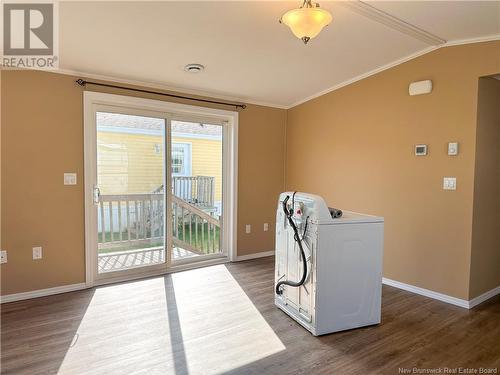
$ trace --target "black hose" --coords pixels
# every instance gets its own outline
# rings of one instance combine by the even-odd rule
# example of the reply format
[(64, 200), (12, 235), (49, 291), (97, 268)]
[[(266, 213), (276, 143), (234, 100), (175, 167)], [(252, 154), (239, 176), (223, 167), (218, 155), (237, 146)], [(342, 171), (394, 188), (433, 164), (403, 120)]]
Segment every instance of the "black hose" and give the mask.
[(286, 285), (294, 287), (298, 287), (304, 284), (307, 276), (307, 262), (304, 250), (303, 249), (302, 242), (299, 236), (298, 230), (292, 218), (294, 210), (293, 206), (290, 213), (287, 208), (287, 203), (290, 197), (288, 195), (282, 203), (284, 212), (287, 218), (290, 225), (293, 229), (294, 233), (294, 240), (298, 243), (303, 263), (303, 273), (301, 279), (297, 282), (286, 280), (278, 282), (275, 290), (276, 294), (280, 295), (284, 292), (281, 288), (282, 285)]

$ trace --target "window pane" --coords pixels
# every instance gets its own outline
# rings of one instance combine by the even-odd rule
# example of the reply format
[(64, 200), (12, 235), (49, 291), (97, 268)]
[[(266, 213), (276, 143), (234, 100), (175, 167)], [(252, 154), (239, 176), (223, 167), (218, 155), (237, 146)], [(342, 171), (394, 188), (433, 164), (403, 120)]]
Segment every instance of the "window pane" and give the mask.
[[(192, 122), (172, 121), (172, 177), (173, 209), (172, 207), (174, 242), (173, 256), (174, 260), (182, 258), (216, 254), (222, 251), (220, 244), (221, 233), (222, 197), (222, 126)], [(206, 219), (208, 214), (211, 219)]]
[(188, 145), (184, 144), (174, 143), (172, 145), (172, 162), (171, 160), (172, 168), (172, 173), (175, 174), (180, 174), (185, 175), (186, 171), (184, 167), (185, 165), (185, 156), (186, 150)]
[(111, 272), (163, 263), (165, 259), (164, 240), (164, 165), (165, 124), (163, 119), (104, 112), (96, 112), (97, 136), (97, 176), (100, 193), (98, 209), (98, 273)]

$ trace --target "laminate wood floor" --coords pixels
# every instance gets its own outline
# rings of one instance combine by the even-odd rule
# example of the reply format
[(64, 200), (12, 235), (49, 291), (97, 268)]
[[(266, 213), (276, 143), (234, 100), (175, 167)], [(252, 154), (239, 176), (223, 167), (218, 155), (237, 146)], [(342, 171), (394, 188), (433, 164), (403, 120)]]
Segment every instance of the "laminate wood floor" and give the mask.
[(469, 311), (387, 286), (383, 286), (382, 321), (380, 325), (342, 332), (315, 338), (273, 305), (274, 258), (263, 259), (209, 267), (153, 278), (2, 305), (1, 320), (1, 362), (3, 374), (264, 374), (385, 374), (412, 373), (413, 369), (451, 368), (493, 368), (500, 368), (500, 295)]

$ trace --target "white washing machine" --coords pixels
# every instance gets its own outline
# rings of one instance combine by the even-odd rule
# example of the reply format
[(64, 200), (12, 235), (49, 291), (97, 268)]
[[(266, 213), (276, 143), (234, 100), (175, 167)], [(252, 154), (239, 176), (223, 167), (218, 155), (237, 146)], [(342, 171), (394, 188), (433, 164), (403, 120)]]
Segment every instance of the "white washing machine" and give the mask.
[[(314, 335), (320, 335), (380, 323), (381, 319), (381, 297), (384, 218), (345, 211), (335, 219), (322, 198), (313, 194), (286, 192), (280, 195), (277, 211), (276, 230), (275, 304)], [(297, 287), (281, 284), (286, 280), (294, 282), (300, 281), (303, 275), (304, 266), (298, 241), (294, 237), (295, 232), (289, 220), (295, 224), (305, 255), (307, 271), (304, 283)], [(286, 214), (283, 205), (284, 201), (287, 209)]]

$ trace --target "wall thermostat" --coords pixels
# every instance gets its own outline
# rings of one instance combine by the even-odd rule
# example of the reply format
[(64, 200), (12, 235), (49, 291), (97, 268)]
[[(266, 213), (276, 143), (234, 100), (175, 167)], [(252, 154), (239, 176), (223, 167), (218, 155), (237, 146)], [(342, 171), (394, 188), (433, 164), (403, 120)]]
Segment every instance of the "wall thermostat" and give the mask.
[(427, 145), (423, 144), (418, 144), (420, 145), (415, 145), (415, 155), (418, 156), (423, 156), (427, 155)]

